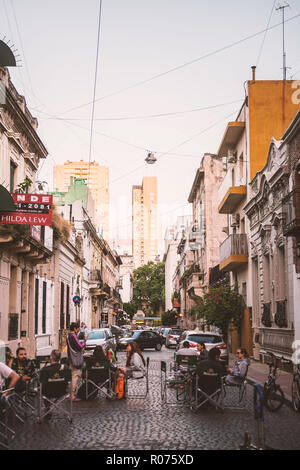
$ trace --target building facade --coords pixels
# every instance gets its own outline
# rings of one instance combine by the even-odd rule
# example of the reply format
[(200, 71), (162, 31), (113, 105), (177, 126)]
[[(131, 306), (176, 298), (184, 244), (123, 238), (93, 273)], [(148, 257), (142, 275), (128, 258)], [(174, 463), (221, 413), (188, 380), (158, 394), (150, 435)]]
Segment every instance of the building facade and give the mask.
[[(29, 355), (35, 355), (36, 350), (48, 335), (52, 330), (52, 321), (50, 312), (44, 307), (48, 304), (52, 306), (53, 288), (50, 276), (40, 280), (38, 265), (48, 263), (52, 256), (52, 248), (45, 243), (45, 229), (41, 237), (37, 237), (35, 232), (27, 225), (0, 225), (0, 295), (2, 299), (0, 313), (0, 339), (15, 352), (16, 348), (21, 345), (27, 348)], [(38, 124), (27, 108), (25, 98), (19, 94), (12, 83), (7, 69), (0, 67), (0, 78), (5, 86), (6, 96), (5, 103), (0, 105), (0, 183), (10, 193), (18, 191), (29, 192), (35, 192), (36, 186), (36, 174), (40, 160), (47, 157), (47, 151), (37, 132)]]
[(257, 81), (254, 73), (253, 80), (247, 82), (248, 88), (248, 94), (235, 121), (228, 123), (226, 130), (218, 150), (218, 156), (225, 158), (227, 170), (223, 181), (219, 189), (218, 202), (218, 213), (227, 215), (228, 236), (220, 246), (220, 271), (230, 272), (230, 284), (238, 286), (239, 292), (244, 298), (245, 304), (242, 327), (240, 338), (235, 331), (231, 336), (231, 342), (230, 346), (234, 351), (240, 344), (248, 349), (251, 354), (256, 347), (258, 336), (254, 334), (252, 327), (252, 309), (255, 301), (252, 284), (253, 276), (249, 240), (250, 230), (249, 221), (245, 214), (244, 207), (249, 200), (249, 184), (258, 172), (265, 167), (271, 138), (280, 140), (283, 133), (299, 109), (299, 104), (293, 100), (294, 90), (292, 81)]
[(151, 261), (155, 262), (155, 259), (158, 253), (158, 240), (157, 205), (157, 177), (144, 177), (141, 186), (133, 186), (132, 191), (132, 251), (134, 259), (134, 263), (136, 268)]
[(90, 163), (82, 160), (78, 162), (67, 161), (62, 165), (58, 165), (54, 166), (54, 189), (61, 192), (70, 194), (69, 189), (71, 176), (77, 179), (83, 179), (86, 183), (89, 189), (95, 204), (95, 225), (104, 239), (109, 240), (109, 168), (101, 165), (94, 161)]

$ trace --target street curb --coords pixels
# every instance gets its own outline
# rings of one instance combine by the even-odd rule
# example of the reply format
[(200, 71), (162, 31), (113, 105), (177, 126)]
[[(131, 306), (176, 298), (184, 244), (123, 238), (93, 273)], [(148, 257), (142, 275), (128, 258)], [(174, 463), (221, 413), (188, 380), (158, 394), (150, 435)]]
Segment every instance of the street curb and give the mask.
[[(293, 409), (292, 400), (292, 398), (288, 395), (285, 392), (284, 394), (284, 404), (289, 407)], [(246, 380), (247, 380), (247, 383), (253, 386), (254, 384), (258, 383), (262, 388), (263, 390), (263, 384), (252, 377), (250, 377), (248, 376)]]

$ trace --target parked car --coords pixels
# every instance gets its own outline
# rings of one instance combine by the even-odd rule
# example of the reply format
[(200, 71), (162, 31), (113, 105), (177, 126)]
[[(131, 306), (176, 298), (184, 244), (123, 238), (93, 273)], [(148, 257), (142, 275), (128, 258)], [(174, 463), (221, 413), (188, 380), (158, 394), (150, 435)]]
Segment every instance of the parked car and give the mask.
[[(131, 338), (135, 330), (127, 330), (123, 332), (122, 336), (121, 336), (117, 338), (117, 349), (119, 350), (124, 349), (124, 341), (122, 340), (128, 340), (126, 339)], [(127, 347), (127, 342), (126, 345), (125, 347)]]
[(160, 351), (162, 347), (163, 341), (161, 336), (154, 331), (150, 331), (134, 330), (131, 336), (124, 337), (119, 339), (118, 344), (118, 349), (126, 349), (127, 345), (131, 342), (136, 342), (141, 350), (150, 348), (154, 348), (155, 350)]
[(165, 338), (165, 345), (168, 349), (169, 348), (172, 346), (177, 347), (178, 341), (180, 337), (183, 333), (183, 329), (171, 328), (168, 332)]
[(192, 330), (188, 330), (183, 332), (179, 339), (177, 350), (183, 348), (183, 342), (185, 341), (189, 342), (189, 347), (195, 349), (197, 348), (197, 343), (204, 342), (207, 350), (208, 351), (214, 347), (216, 347), (221, 351), (220, 361), (224, 362), (224, 363), (228, 364), (228, 353), (227, 346), (224, 341), (221, 335), (214, 333), (208, 332), (204, 332)]
[(97, 345), (101, 345), (105, 350), (111, 348), (115, 353), (117, 348), (117, 344), (116, 340), (111, 331), (110, 328), (103, 328), (99, 329), (93, 329), (88, 333), (88, 337), (86, 341), (85, 355), (92, 355), (94, 350)]

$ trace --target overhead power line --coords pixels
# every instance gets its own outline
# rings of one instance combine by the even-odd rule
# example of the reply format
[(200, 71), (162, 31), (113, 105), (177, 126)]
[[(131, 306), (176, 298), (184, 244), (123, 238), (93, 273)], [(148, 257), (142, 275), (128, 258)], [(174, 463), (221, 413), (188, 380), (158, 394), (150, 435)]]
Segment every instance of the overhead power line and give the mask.
[(269, 27), (270, 23), (272, 17), (276, 2), (276, 0), (274, 0), (273, 4), (269, 18), (263, 39), (259, 52), (256, 63), (257, 68), (258, 66), (262, 52), (264, 45), (267, 33), (269, 31)]
[[(189, 110), (178, 111), (172, 112), (153, 114), (149, 115), (133, 116), (124, 116), (112, 118), (94, 118), (94, 121), (114, 121), (129, 120), (146, 119), (162, 117), (192, 113), (201, 111), (214, 109), (244, 101), (241, 99), (236, 100), (220, 104), (210, 106), (194, 108)], [(45, 118), (45, 120), (50, 120), (54, 119), (56, 120), (79, 121), (90, 121), (90, 118), (62, 118), (54, 116), (53, 117)], [(49, 113), (41, 112), (44, 114), (48, 114)]]
[[(282, 25), (282, 23), (278, 23), (270, 27), (264, 29), (246, 37), (215, 50), (192, 60), (184, 63), (178, 66), (172, 68), (166, 71), (155, 75), (146, 79), (140, 81), (111, 93), (98, 98), (95, 101), (97, 102), (104, 99), (111, 97), (134, 88), (145, 84), (162, 77), (170, 73), (177, 71), (195, 63), (229, 49), (244, 42), (259, 36), (267, 31), (269, 31)], [(63, 115), (70, 112), (92, 104), (92, 101), (76, 106), (56, 115), (56, 117)], [(300, 17), (300, 13), (290, 18), (285, 21), (286, 23)]]

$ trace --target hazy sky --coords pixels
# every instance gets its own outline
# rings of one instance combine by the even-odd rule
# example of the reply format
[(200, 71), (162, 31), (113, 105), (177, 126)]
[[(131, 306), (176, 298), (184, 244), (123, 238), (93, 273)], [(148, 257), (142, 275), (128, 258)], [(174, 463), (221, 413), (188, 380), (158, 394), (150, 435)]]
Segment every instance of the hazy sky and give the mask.
[[(133, 184), (141, 184), (143, 175), (157, 176), (159, 183), (159, 209), (164, 225), (173, 221), (184, 209), (201, 155), (206, 152), (216, 153), (228, 120), (234, 120), (244, 97), (243, 83), (251, 77), (251, 65), (256, 65), (263, 44), (257, 71), (257, 79), (282, 79), (282, 31), (280, 26), (268, 31), (263, 45), (264, 33), (138, 86), (133, 85), (211, 53), (263, 30), (267, 26), (275, 0), (255, 0), (250, 2), (237, 0), (102, 0), (101, 34), (92, 159), (110, 168), (111, 229), (114, 235), (118, 220), (120, 238), (127, 239), (131, 232), (131, 189)], [(17, 46), (23, 66), (9, 71), (19, 92), (25, 95), (30, 111), (39, 119), (39, 133), (50, 154), (40, 170), (39, 178), (48, 180), (51, 187), (53, 165), (68, 160), (89, 159), (89, 133), (94, 80), (99, 0), (0, 0), (0, 39), (5, 35)], [(299, 44), (300, 16), (286, 24), (286, 44), (288, 77), (300, 79), (300, 63)], [(289, 0), (290, 8), (285, 10), (287, 19), (300, 13), (300, 0)], [(158, 161), (153, 167), (144, 162), (147, 150), (155, 151)], [(207, 108), (211, 109), (151, 118), (146, 116)], [(270, 22), (270, 27), (281, 22), (281, 14), (274, 9)], [(173, 152), (177, 155), (168, 155), (164, 152)]]

